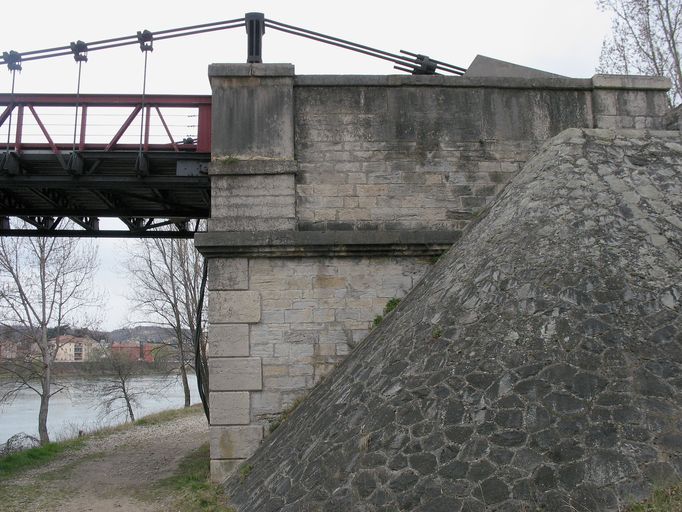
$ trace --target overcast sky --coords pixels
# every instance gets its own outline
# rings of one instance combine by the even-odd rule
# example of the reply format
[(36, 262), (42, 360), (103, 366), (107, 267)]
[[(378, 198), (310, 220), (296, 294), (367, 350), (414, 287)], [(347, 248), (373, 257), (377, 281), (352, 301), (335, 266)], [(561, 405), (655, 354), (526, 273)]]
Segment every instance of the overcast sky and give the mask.
[[(596, 10), (594, 0), (513, 0), (447, 1), (423, 0), (412, 2), (374, 1), (235, 1), (167, 0), (162, 2), (121, 0), (103, 2), (24, 0), (4, 9), (0, 40), (0, 51), (16, 50), (21, 52), (63, 45), (78, 39), (89, 41), (131, 34), (144, 29), (153, 31), (242, 17), (247, 11), (263, 12), (269, 18), (396, 53), (401, 49), (426, 54), (436, 59), (464, 67), (480, 54), (572, 77), (589, 77), (594, 74), (603, 40), (610, 27), (609, 16)], [(147, 92), (173, 94), (210, 94), (206, 71), (208, 64), (215, 62), (244, 62), (246, 57), (246, 37), (244, 28), (157, 42), (149, 60)], [(278, 32), (267, 30), (263, 42), (264, 62), (293, 62), (298, 74), (395, 74), (390, 63)], [(137, 46), (90, 53), (89, 62), (84, 65), (81, 91), (85, 93), (141, 93), (143, 57)], [(107, 287), (108, 304), (101, 328), (110, 329), (122, 326), (130, 317), (124, 294), (127, 286), (123, 270), (118, 264), (124, 257), (123, 244), (116, 240), (102, 240), (100, 244), (101, 267), (97, 281)], [(24, 70), (17, 78), (17, 92), (75, 92), (77, 67), (71, 57), (24, 63)], [(0, 68), (0, 92), (10, 92), (10, 73)]]

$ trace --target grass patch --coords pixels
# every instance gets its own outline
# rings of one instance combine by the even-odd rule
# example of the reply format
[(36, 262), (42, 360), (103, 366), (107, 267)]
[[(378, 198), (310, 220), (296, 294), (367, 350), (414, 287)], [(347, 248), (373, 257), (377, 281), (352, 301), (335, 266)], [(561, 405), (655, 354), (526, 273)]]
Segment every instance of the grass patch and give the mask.
[(84, 442), (84, 437), (60, 442), (51, 443), (38, 447), (7, 455), (7, 456), (0, 458), (0, 477), (8, 477), (18, 473), (44, 464), (56, 458), (65, 452), (69, 451), (73, 451), (81, 448)]
[(172, 504), (173, 510), (181, 510), (185, 512), (235, 512), (225, 504), (226, 500), (222, 488), (210, 482), (210, 464), (209, 445), (206, 443), (183, 459), (180, 463), (176, 474), (158, 483), (155, 490), (161, 498), (170, 494), (172, 498)]
[(663, 488), (654, 489), (650, 498), (643, 502), (631, 505), (625, 510), (628, 512), (682, 512), (682, 482), (678, 484)]
[(203, 406), (200, 404), (196, 404), (187, 408), (173, 409), (145, 416), (135, 421), (133, 425), (149, 426), (168, 422), (180, 418), (193, 415), (199, 413), (199, 412), (203, 414)]

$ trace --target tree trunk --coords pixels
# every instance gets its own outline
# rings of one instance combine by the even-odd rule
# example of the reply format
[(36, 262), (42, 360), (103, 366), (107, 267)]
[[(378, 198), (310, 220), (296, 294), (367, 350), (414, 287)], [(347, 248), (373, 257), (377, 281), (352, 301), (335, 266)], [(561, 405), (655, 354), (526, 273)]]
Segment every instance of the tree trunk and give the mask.
[(130, 399), (128, 395), (127, 390), (124, 383), (123, 388), (123, 393), (126, 404), (128, 410), (128, 414), (130, 418), (131, 422), (135, 422), (135, 418), (132, 407)]
[(186, 408), (190, 407), (191, 402), (190, 389), (188, 382), (187, 374), (186, 370), (186, 366), (183, 361), (180, 366), (182, 385), (183, 385), (184, 397), (185, 398), (184, 407)]
[(51, 370), (50, 366), (46, 364), (44, 373), (41, 379), (42, 391), (40, 395), (40, 406), (38, 418), (38, 431), (41, 445), (44, 445), (50, 442), (47, 426), (48, 411), (49, 407), (50, 391)]

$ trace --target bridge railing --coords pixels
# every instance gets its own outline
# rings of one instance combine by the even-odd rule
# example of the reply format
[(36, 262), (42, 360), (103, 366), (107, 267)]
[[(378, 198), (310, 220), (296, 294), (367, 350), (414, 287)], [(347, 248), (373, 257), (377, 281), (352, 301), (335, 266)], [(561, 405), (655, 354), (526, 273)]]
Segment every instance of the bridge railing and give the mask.
[(211, 97), (202, 95), (120, 95), (88, 94), (75, 95), (65, 94), (0, 94), (0, 153), (7, 150), (21, 153), (28, 150), (48, 150), (58, 155), (65, 151), (134, 151), (211, 152)]

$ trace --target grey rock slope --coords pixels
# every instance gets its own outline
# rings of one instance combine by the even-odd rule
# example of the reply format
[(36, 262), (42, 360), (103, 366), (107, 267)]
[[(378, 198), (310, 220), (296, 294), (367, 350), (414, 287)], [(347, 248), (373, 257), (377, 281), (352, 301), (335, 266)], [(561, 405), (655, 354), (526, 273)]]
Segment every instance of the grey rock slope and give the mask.
[(238, 511), (354, 511), (613, 510), (647, 494), (653, 486), (682, 477), (682, 148), (679, 133), (568, 130), (546, 144), (480, 220), (396, 309), (261, 447), (249, 462), (253, 470), (245, 477), (235, 476), (225, 485)]

